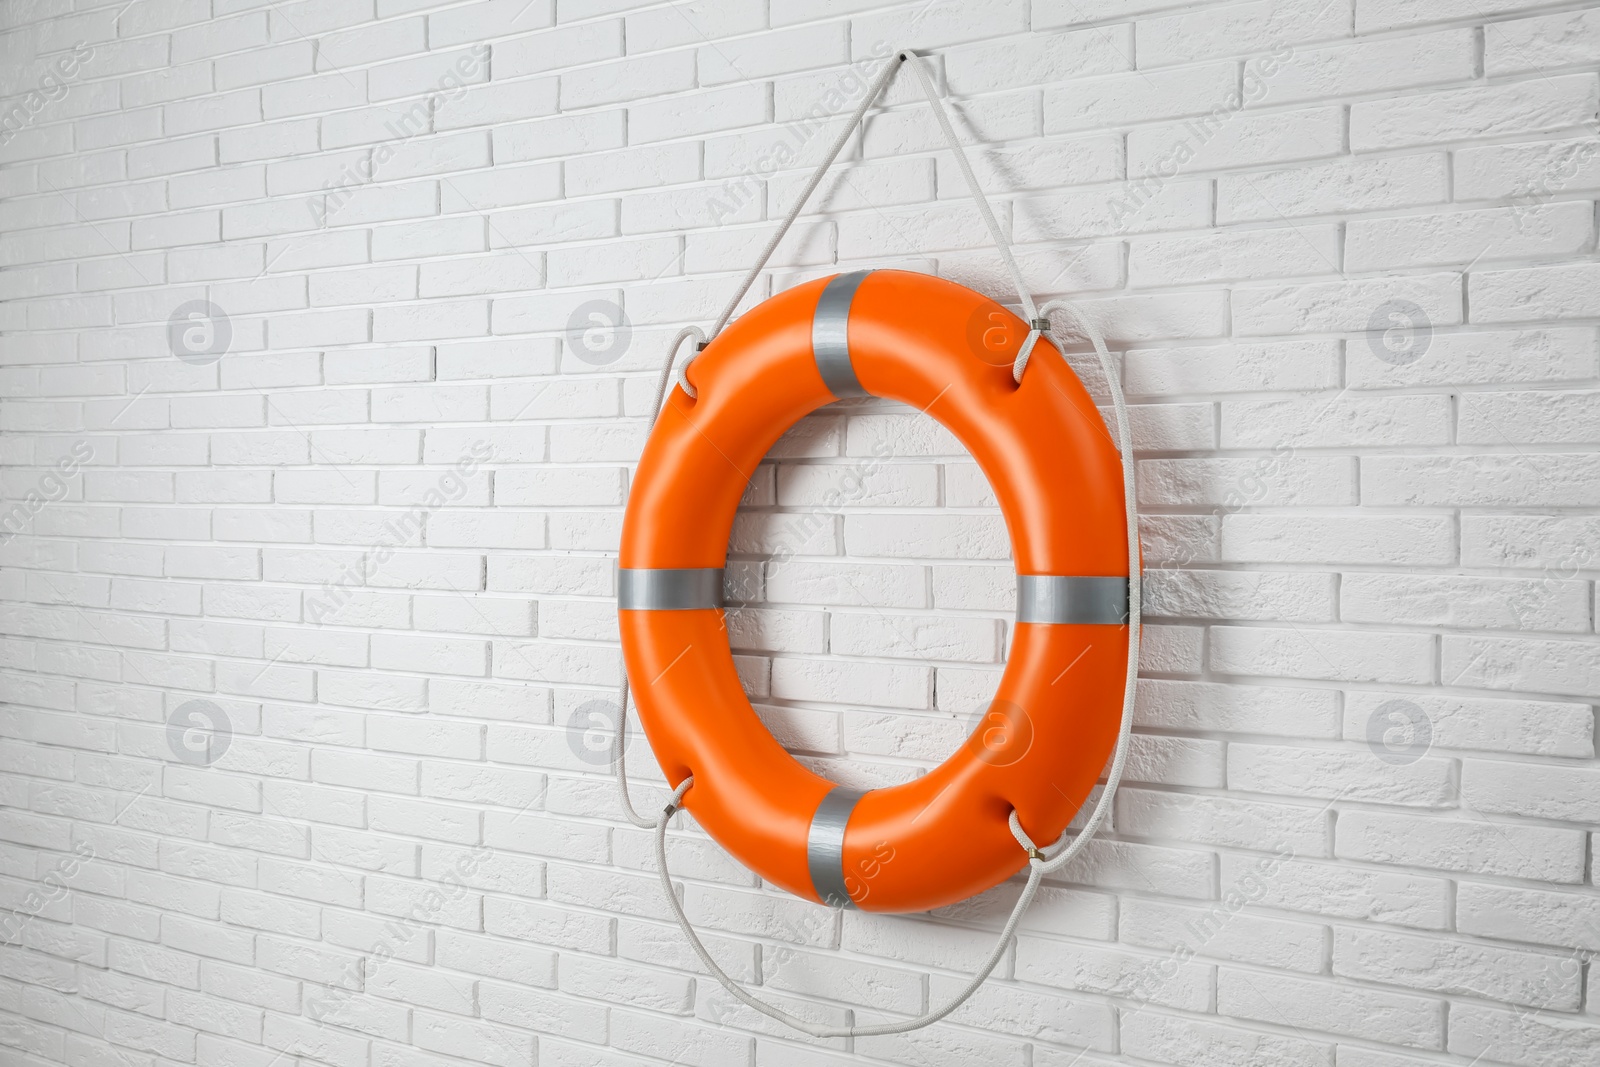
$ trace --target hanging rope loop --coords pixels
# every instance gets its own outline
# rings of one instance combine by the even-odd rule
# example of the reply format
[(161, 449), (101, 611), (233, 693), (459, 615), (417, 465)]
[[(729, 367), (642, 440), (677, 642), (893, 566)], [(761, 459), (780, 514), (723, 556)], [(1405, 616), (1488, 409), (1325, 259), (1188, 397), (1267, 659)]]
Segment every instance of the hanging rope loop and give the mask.
[(911, 50), (900, 50), (888, 60), (707, 335), (695, 326), (686, 327), (674, 337), (659, 377), (650, 425), (659, 417), (682, 343), (692, 337), (697, 343), (689, 358), (677, 367), (676, 382), (692, 400), (698, 396), (686, 373), (695, 356), (721, 333), (861, 121), (902, 65), (908, 65), (915, 74), (1017, 292), (1030, 331), (1013, 365), (1013, 378), (1019, 386), (1034, 348), (1042, 340), (1053, 347), (1051, 313), (1065, 311), (1094, 346), (1112, 398), (1123, 477), (1129, 565), (1128, 614), (1129, 638), (1123, 702), (1118, 736), (1104, 788), (1090, 816), (1070, 842), (1050, 856), (1046, 849), (1059, 847), (1066, 836), (1041, 849), (1024, 830), (1014, 808), (1008, 818), (1009, 829), (1027, 856), (1028, 878), (992, 950), (964, 988), (944, 1006), (911, 1020), (873, 1025), (825, 1026), (801, 1019), (752, 995), (725, 973), (702, 944), (672, 886), (666, 855), (666, 830), (694, 781), (692, 774), (681, 781), (657, 819), (648, 819), (635, 812), (629, 795), (624, 759), (628, 689), (625, 669), (618, 727), (613, 750), (615, 773), (625, 815), (634, 825), (654, 830), (658, 872), (665, 896), (683, 933), (703, 965), (733, 997), (753, 1009), (800, 1032), (820, 1038), (890, 1035), (916, 1030), (945, 1018), (970, 998), (997, 966), (1046, 874), (1062, 869), (1085, 848), (1104, 824), (1126, 766), (1138, 669), (1141, 617), (1140, 556), (1131, 431), (1120, 376), (1097, 326), (1066, 301), (1057, 299), (1038, 306), (1024, 283), (1008, 242), (979, 183), (923, 59)]
[(697, 345), (689, 358), (677, 368), (677, 383), (691, 399), (697, 399), (699, 393), (686, 377), (687, 367), (696, 355), (705, 348), (708, 342), (704, 333), (699, 327), (691, 325), (681, 330), (675, 335), (668, 348), (666, 361), (658, 378), (654, 401), (651, 410), (651, 425), (652, 429), (664, 401), (678, 351), (685, 340), (694, 339)]
[[(782, 240), (797, 219), (871, 106), (878, 100), (902, 64), (909, 66), (916, 76), (943, 135), (1011, 280), (1027, 319), (1036, 321), (1040, 316), (1033, 298), (1023, 279), (1009, 243), (973, 170), (963, 145), (955, 131), (946, 106), (922, 57), (912, 50), (899, 50), (887, 61), (795, 201), (794, 205), (775, 231), (718, 317), (709, 334), (709, 340), (714, 340), (726, 326)], [(692, 399), (696, 395), (680, 371), (679, 382)], [(1030, 350), (1037, 337), (1032, 337), (1024, 346), (1024, 353)]]

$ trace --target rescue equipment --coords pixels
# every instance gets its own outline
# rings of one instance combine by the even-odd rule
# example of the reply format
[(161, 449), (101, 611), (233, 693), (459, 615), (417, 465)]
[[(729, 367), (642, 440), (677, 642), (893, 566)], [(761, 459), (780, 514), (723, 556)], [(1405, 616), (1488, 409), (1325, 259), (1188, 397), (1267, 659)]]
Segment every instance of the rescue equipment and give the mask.
[[(1126, 763), (1139, 650), (1139, 548), (1128, 415), (1115, 368), (1097, 329), (1062, 300), (1036, 306), (925, 67), (915, 52), (899, 51), (879, 74), (710, 332), (687, 326), (674, 338), (659, 380), (651, 430), (630, 494), (618, 558), (619, 619), (626, 669), (612, 763), (628, 820), (654, 832), (658, 872), (669, 907), (704, 967), (740, 1002), (816, 1038), (915, 1031), (945, 1017), (967, 1000), (995, 968), (1045, 875), (1072, 861), (1102, 826)], [(734, 670), (722, 613), (722, 568), (735, 511), (750, 475), (782, 432), (807, 413), (840, 397), (886, 396), (915, 406), (948, 427), (972, 453), (994, 487), (1010, 534), (1018, 578), (1016, 626), (997, 697), (965, 746), (937, 769), (911, 783), (865, 792), (838, 787), (792, 760), (755, 716)], [(990, 954), (955, 998), (911, 1020), (837, 1026), (812, 1023), (753, 996), (722, 971), (691, 926), (667, 871), (666, 828), (680, 806), (747, 865), (796, 895), (837, 907), (906, 912), (936, 907), (982, 892), (1027, 865), (1028, 877)], [(729, 326), (734, 312), (861, 119), (903, 63), (913, 68), (1014, 286), (1027, 322), (973, 290), (934, 277), (894, 270), (848, 272), (805, 284), (767, 300)], [(1114, 442), (1086, 391), (1064, 360), (1029, 361), (1057, 311), (1070, 312), (1096, 351), (1116, 411)], [(648, 739), (674, 791), (658, 817), (639, 816), (629, 797), (623, 753), (630, 676)], [(1105, 787), (1072, 841), (1048, 854), (1034, 842), (1062, 836), (1110, 755)], [(699, 341), (668, 402), (662, 405), (680, 345)]]
[[(1102, 770), (1116, 740), (1127, 647), (1127, 544), (1118, 453), (1091, 398), (1065, 361), (1039, 359), (1017, 385), (1011, 369), (1029, 329), (999, 303), (952, 282), (903, 270), (845, 273), (796, 287), (745, 313), (702, 352), (689, 373), (698, 398), (674, 388), (645, 446), (631, 490), (621, 538), (618, 603), (625, 659), (643, 729), (670, 784), (695, 777), (682, 804), (720, 845), (771, 883), (816, 902), (881, 911), (925, 911), (965, 899), (1009, 877), (1028, 861), (1007, 828), (1010, 811), (1034, 839), (1053, 840), (1065, 829)], [(900, 400), (940, 421), (968, 448), (993, 485), (1012, 540), (1018, 578), (1017, 624), (994, 704), (969, 741), (937, 769), (914, 781), (865, 793), (834, 785), (790, 757), (756, 716), (735, 672), (721, 610), (724, 560), (737, 505), (770, 446), (798, 419), (837, 398), (870, 395)]]

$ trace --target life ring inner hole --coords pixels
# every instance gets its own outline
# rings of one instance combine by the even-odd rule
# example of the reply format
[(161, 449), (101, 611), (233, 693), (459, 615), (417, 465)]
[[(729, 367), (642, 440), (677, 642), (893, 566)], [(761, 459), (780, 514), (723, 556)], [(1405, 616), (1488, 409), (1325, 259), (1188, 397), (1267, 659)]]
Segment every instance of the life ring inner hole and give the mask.
[[(1031, 733), (1025, 711), (994, 699), (1012, 636), (1016, 578), (1007, 529), (987, 477), (960, 440), (931, 416), (898, 401), (873, 397), (832, 402), (801, 419), (780, 438), (760, 464), (739, 506), (728, 546), (726, 624), (731, 648), (753, 707), (786, 751), (816, 773), (849, 788), (879, 788), (910, 780), (941, 764), (965, 744), (991, 762), (1019, 758)], [(853, 677), (885, 676), (877, 686), (850, 685)]]

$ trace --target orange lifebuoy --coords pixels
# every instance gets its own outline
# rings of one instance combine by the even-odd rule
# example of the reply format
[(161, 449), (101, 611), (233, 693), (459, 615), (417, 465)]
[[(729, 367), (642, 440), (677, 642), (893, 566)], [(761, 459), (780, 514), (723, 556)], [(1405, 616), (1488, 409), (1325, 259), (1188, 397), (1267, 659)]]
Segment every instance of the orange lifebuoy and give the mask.
[[(793, 288), (762, 303), (729, 326), (691, 365), (696, 397), (674, 389), (645, 446), (626, 509), (619, 561), (619, 618), (625, 662), (646, 736), (670, 784), (694, 778), (681, 803), (717, 842), (772, 884), (823, 904), (890, 912), (923, 911), (965, 899), (1008, 878), (1028, 861), (1007, 826), (1013, 809), (1034, 841), (1055, 841), (1084, 802), (1117, 740), (1127, 662), (1128, 536), (1120, 456), (1090, 396), (1063, 359), (1034, 359), (1019, 386), (1011, 370), (1029, 327), (999, 304), (956, 283), (905, 271), (883, 270), (838, 275)], [(1018, 611), (1008, 661), (993, 703), (966, 744), (936, 769), (908, 783), (862, 792), (840, 787), (805, 768), (779, 745), (754, 712), (735, 671), (722, 613), (722, 569), (736, 508), (758, 464), (779, 436), (804, 415), (838, 398), (866, 394), (903, 401), (937, 419), (967, 447), (991, 482), (1009, 531), (1018, 578)]]

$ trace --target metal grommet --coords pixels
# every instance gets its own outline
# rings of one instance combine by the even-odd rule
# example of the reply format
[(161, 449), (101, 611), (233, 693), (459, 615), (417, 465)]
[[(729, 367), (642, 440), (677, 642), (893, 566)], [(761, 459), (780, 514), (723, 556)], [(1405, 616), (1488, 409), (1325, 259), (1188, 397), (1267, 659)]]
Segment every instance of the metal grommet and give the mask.
[(696, 352), (702, 352), (707, 348), (710, 342), (708, 341), (698, 341), (696, 344)]
[(1049, 319), (1044, 317), (1041, 317), (1030, 320), (1030, 329), (1036, 330), (1042, 333), (1049, 332), (1051, 327)]

